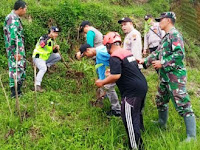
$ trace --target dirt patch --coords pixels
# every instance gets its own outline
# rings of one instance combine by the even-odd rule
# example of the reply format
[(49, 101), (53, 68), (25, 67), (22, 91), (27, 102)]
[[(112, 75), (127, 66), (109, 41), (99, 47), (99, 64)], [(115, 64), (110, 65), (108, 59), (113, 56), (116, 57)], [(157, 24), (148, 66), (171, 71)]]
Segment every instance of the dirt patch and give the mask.
[(100, 98), (95, 101), (91, 100), (90, 103), (91, 106), (96, 107), (103, 108), (104, 104), (103, 103), (103, 98)]
[(188, 66), (193, 67), (199, 67), (197, 66), (198, 62), (198, 61), (191, 57), (186, 57), (186, 62)]
[(198, 88), (196, 93), (198, 97), (199, 95), (200, 97), (200, 88)]
[(136, 3), (146, 3), (150, 0), (136, 0)]
[[(66, 116), (62, 115), (60, 115), (59, 118), (60, 119), (64, 121), (65, 119), (66, 121)], [(70, 116), (70, 114), (68, 115), (67, 113), (67, 116)]]
[(31, 116), (29, 112), (25, 111), (21, 113), (22, 115), (22, 119), (25, 120)]
[(47, 73), (49, 74), (53, 74), (57, 72), (62, 72), (63, 71), (61, 67), (60, 69), (60, 67), (56, 65), (52, 65), (51, 67), (47, 67)]
[(104, 99), (104, 98), (106, 95), (106, 91), (102, 88), (97, 88), (96, 93), (97, 100), (98, 99)]
[(106, 91), (102, 88), (98, 88), (96, 92), (96, 95), (97, 99), (95, 101), (91, 100), (90, 102), (91, 106), (96, 107), (98, 107), (103, 108), (104, 104), (103, 103), (103, 99), (104, 99), (106, 95)]
[(3, 137), (6, 139), (8, 139), (9, 136), (13, 136), (15, 132), (13, 129), (10, 129), (6, 135)]
[(33, 60), (30, 56), (28, 59), (27, 57), (27, 62), (28, 64), (33, 66)]
[(79, 77), (80, 78), (84, 78), (84, 73), (82, 72), (75, 72), (75, 76)]
[(54, 117), (55, 111), (55, 105), (53, 103), (53, 107), (50, 113), (51, 118), (53, 115)]
[(55, 65), (52, 65), (49, 69), (48, 67), (48, 71), (47, 69), (48, 73), (50, 73), (51, 74), (55, 72), (59, 71), (59, 67)]
[(48, 23), (47, 21), (48, 27), (50, 27), (56, 24), (56, 22), (53, 18), (49, 18)]
[(32, 140), (35, 140), (39, 138), (39, 129), (34, 127), (33, 128), (32, 126), (28, 132)]
[(66, 72), (66, 76), (67, 78), (80, 79), (85, 77), (83, 76), (85, 76), (83, 72), (79, 72), (74, 70), (67, 70)]

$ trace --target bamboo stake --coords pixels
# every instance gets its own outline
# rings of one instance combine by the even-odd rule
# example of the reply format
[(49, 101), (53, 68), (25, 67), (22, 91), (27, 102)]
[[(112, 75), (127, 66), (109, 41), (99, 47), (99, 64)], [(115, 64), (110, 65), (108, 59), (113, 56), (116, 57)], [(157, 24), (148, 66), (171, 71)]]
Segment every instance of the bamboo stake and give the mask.
[(66, 62), (62, 55), (61, 54), (59, 49), (58, 51), (59, 55), (60, 55), (63, 62), (67, 69), (68, 68), (69, 69), (70, 68), (68, 64)]
[(34, 80), (35, 94), (35, 101), (34, 99), (35, 107), (35, 114), (37, 114), (37, 96), (36, 83), (36, 65), (34, 63)]
[[(59, 54), (61, 57), (61, 59), (68, 70), (70, 68), (68, 64), (67, 64), (65, 60), (61, 54), (60, 50), (58, 49), (57, 49)], [(57, 44), (55, 39), (55, 46)]]
[(0, 80), (3, 91), (5, 95), (8, 106), (11, 116), (12, 116), (12, 112), (8, 98), (8, 96), (7, 95), (4, 87), (1, 79), (1, 74), (0, 76)]
[(20, 105), (18, 96), (17, 85), (17, 78), (15, 74), (14, 76), (15, 86), (16, 100), (16, 106), (20, 120), (21, 124), (22, 122), (22, 121), (20, 109)]
[(18, 38), (17, 36), (16, 43), (17, 41), (16, 46), (16, 73), (14, 75), (15, 86), (16, 100), (16, 106), (20, 120), (21, 124), (22, 122), (22, 121), (20, 109), (20, 105), (18, 97), (17, 84), (17, 78), (18, 64)]

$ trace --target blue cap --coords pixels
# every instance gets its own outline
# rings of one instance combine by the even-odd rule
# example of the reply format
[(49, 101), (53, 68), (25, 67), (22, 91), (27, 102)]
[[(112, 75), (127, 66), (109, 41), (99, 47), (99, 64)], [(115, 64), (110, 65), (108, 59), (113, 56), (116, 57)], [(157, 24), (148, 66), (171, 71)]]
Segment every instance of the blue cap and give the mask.
[(55, 32), (60, 32), (59, 28), (55, 27), (57, 26), (53, 26), (49, 29)]

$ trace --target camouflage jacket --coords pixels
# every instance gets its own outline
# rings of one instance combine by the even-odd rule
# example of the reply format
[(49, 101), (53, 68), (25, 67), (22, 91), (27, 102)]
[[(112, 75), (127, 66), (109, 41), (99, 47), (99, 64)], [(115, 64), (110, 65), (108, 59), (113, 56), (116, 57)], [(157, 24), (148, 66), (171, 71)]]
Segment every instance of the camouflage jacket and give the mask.
[(163, 38), (159, 47), (159, 48), (146, 58), (145, 57), (144, 67), (147, 67), (151, 65), (152, 61), (156, 60), (160, 60), (163, 68), (159, 69), (160, 78), (161, 82), (167, 82), (171, 81), (178, 82), (186, 82), (186, 69), (184, 65), (184, 61), (183, 61), (185, 56), (185, 52), (183, 39), (181, 34), (173, 27)]
[(25, 58), (24, 38), (24, 33), (20, 17), (12, 11), (5, 19), (4, 26), (3, 28), (4, 32), (5, 45), (7, 53), (9, 59), (13, 60), (14, 56), (15, 54), (16, 56), (16, 49), (17, 39), (18, 41), (18, 55), (19, 53), (22, 57), (22, 59)]

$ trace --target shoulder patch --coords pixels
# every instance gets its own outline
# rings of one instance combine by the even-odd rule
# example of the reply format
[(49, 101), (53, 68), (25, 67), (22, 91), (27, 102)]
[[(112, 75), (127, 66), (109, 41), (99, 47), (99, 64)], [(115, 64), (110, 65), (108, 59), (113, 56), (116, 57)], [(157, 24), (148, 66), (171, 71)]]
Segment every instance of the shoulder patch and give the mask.
[(137, 35), (135, 34), (132, 35), (133, 40), (136, 40)]
[(180, 45), (180, 42), (179, 41), (175, 41), (174, 40), (173, 45), (176, 46)]

